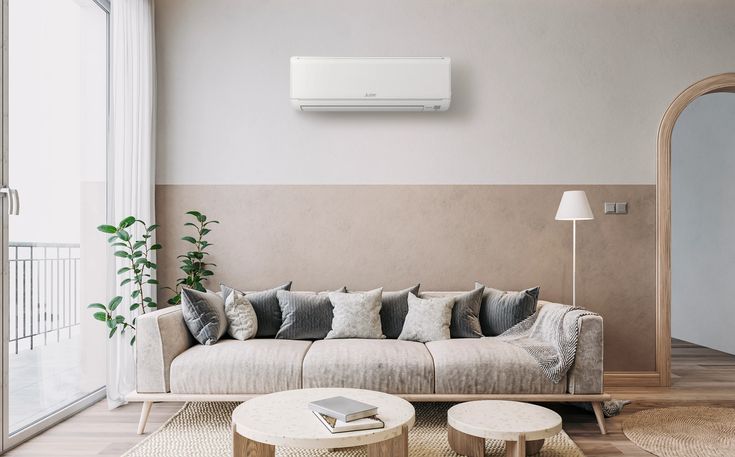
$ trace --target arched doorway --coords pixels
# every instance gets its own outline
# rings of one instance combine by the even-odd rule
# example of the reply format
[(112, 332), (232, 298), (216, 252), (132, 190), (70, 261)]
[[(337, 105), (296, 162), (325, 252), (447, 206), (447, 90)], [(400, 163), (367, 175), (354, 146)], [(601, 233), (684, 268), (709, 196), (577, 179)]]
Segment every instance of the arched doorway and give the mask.
[(671, 386), (671, 143), (674, 126), (680, 115), (691, 102), (702, 95), (720, 92), (735, 92), (735, 73), (725, 73), (706, 78), (693, 84), (676, 97), (665, 112), (658, 131), (657, 148), (657, 294), (657, 312), (656, 367), (662, 386)]

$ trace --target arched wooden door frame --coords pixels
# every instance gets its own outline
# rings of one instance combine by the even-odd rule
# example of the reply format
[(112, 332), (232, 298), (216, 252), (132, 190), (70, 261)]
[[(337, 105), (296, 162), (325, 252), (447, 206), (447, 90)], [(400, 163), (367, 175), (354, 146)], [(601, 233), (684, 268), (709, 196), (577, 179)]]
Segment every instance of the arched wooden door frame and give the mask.
[(657, 143), (657, 289), (657, 312), (656, 369), (659, 374), (661, 386), (671, 386), (671, 144), (673, 128), (683, 110), (694, 100), (703, 95), (721, 92), (735, 92), (735, 73), (725, 73), (706, 78), (693, 84), (677, 96), (665, 112), (659, 127)]

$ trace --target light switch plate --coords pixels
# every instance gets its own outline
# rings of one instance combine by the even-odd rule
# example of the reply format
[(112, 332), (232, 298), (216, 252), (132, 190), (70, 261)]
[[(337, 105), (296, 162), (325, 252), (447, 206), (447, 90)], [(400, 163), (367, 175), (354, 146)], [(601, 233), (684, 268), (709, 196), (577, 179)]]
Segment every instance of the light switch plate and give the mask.
[(616, 203), (606, 202), (604, 204), (604, 213), (607, 214), (612, 214), (616, 213)]
[(617, 202), (619, 203), (615, 203), (615, 213), (618, 214), (627, 214), (628, 211), (627, 206), (627, 202)]

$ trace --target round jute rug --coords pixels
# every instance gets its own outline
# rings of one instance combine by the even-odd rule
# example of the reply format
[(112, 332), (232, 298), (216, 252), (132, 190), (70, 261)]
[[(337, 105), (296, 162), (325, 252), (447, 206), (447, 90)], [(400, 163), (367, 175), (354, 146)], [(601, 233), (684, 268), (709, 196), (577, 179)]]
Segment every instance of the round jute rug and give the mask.
[(623, 421), (623, 429), (625, 436), (638, 446), (660, 457), (735, 457), (735, 409), (707, 407), (670, 407), (672, 408), (653, 409), (641, 411), (630, 416)]
[[(231, 413), (238, 403), (188, 403), (164, 425), (135, 447), (123, 455), (123, 457), (232, 457)], [(409, 457), (454, 457), (458, 456), (449, 447), (447, 437), (446, 424), (447, 410), (453, 403), (415, 403), (417, 422), (409, 434)], [(562, 432), (547, 440), (538, 457), (585, 457), (581, 451), (565, 432)], [(357, 457), (366, 456), (365, 447), (329, 452), (325, 450), (308, 450), (288, 448), (277, 448), (276, 457)], [(486, 457), (500, 457), (505, 455), (504, 442), (500, 441), (486, 440)]]

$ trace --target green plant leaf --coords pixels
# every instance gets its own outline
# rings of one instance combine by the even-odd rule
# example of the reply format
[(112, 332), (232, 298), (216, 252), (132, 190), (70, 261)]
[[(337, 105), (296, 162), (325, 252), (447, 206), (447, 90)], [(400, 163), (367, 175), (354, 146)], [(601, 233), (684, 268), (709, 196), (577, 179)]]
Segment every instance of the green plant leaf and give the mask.
[(129, 267), (121, 267), (117, 272), (118, 275), (125, 273), (131, 270), (131, 268)]
[(116, 332), (118, 328), (117, 326), (113, 328), (109, 331), (108, 338), (112, 338)]
[(192, 244), (196, 244), (197, 243), (196, 239), (190, 236), (185, 236), (181, 238), (181, 239), (188, 242)]
[(121, 221), (120, 220), (119, 227), (123, 229), (132, 225), (136, 222), (136, 218), (132, 216), (128, 216)]
[(200, 232), (201, 235), (204, 236), (211, 232), (211, 230), (206, 228), (203, 228)]
[(125, 321), (125, 317), (121, 315), (116, 315), (114, 319), (117, 324), (123, 324)]
[(189, 211), (184, 214), (195, 216), (194, 217), (198, 219), (203, 215), (200, 212), (193, 210)]
[(138, 258), (143, 256), (143, 252), (139, 250), (135, 251), (134, 251), (132, 255), (133, 258)]
[(127, 242), (130, 238), (130, 234), (125, 230), (123, 229), (121, 229), (117, 231), (117, 236), (122, 240)]
[(212, 276), (215, 274), (210, 270), (203, 270), (200, 274), (202, 277), (207, 276)]
[(185, 226), (190, 226), (198, 229), (198, 226), (195, 224), (191, 222), (188, 222), (183, 225)]
[(157, 303), (155, 302), (149, 302), (147, 305), (148, 307), (153, 308), (157, 308)]
[(117, 235), (112, 235), (112, 236), (108, 238), (107, 242), (110, 243), (111, 243), (118, 238)]
[(137, 250), (144, 246), (146, 243), (145, 241), (141, 240), (137, 241), (136, 241), (133, 246), (133, 250)]
[(114, 311), (119, 305), (122, 302), (123, 298), (122, 296), (115, 296), (110, 301), (108, 306), (111, 311)]
[(131, 282), (132, 280), (131, 278), (127, 278), (120, 282), (120, 286), (123, 286)]
[(134, 311), (136, 309), (140, 307), (140, 303), (136, 303), (138, 302), (134, 303), (129, 307), (130, 311)]
[(149, 284), (153, 284), (156, 285), (160, 283), (155, 279), (148, 279), (146, 282)]
[(156, 230), (156, 229), (160, 227), (161, 226), (157, 224), (153, 224), (147, 228), (147, 232), (152, 232)]
[(97, 312), (93, 313), (93, 317), (97, 320), (102, 321), (107, 321), (108, 314), (105, 312), (99, 311), (101, 312)]
[(114, 254), (115, 256), (123, 258), (128, 258), (131, 256), (125, 251), (116, 251)]
[(106, 311), (107, 308), (106, 308), (104, 304), (98, 303), (92, 303), (87, 306), (88, 309), (101, 309)]
[(117, 232), (117, 228), (111, 225), (108, 225), (104, 224), (106, 225), (101, 225), (97, 227), (98, 231), (109, 234), (114, 234)]
[(136, 289), (137, 290), (133, 290), (131, 294), (131, 297), (134, 298), (138, 297), (140, 294), (140, 290)]
[(149, 248), (152, 250), (157, 250), (162, 249), (162, 245), (157, 243), (155, 244), (154, 244)]
[(135, 334), (131, 339), (130, 344), (132, 346), (134, 345), (136, 338)]

